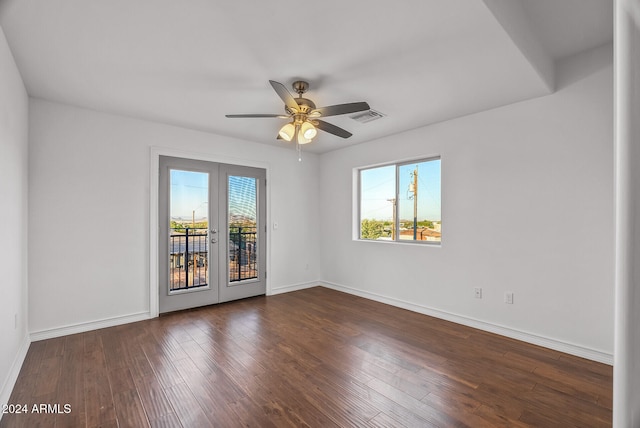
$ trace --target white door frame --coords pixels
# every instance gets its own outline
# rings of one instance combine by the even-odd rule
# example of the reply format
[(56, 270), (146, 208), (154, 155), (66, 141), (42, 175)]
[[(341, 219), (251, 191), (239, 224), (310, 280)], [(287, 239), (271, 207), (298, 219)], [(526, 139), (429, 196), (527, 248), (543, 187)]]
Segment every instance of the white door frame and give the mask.
[[(270, 164), (260, 161), (237, 158), (219, 154), (210, 154), (163, 147), (151, 146), (150, 151), (150, 169), (149, 206), (149, 297), (149, 316), (153, 318), (159, 316), (159, 277), (158, 273), (159, 265), (159, 244), (158, 240), (159, 224), (159, 174), (160, 170), (159, 163), (160, 156), (166, 156), (199, 160), (235, 165), (261, 168), (266, 170), (266, 200), (266, 224), (269, 225), (270, 213)], [(270, 273), (271, 257), (271, 234), (267, 226), (266, 243), (267, 247), (266, 262), (266, 271)], [(268, 276), (266, 282), (266, 295), (271, 295), (271, 285)]]

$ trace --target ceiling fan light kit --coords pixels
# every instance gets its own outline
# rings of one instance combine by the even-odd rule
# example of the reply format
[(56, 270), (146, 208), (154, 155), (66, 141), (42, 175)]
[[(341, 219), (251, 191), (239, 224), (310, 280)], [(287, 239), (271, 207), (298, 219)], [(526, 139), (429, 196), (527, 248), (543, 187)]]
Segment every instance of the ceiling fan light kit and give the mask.
[(274, 114), (238, 114), (226, 115), (227, 118), (282, 118), (290, 120), (278, 131), (278, 139), (282, 139), (288, 142), (295, 141), (300, 161), (300, 145), (308, 144), (318, 135), (318, 129), (343, 138), (348, 138), (353, 134), (341, 128), (319, 119), (321, 117), (334, 116), (371, 110), (366, 102), (341, 104), (317, 108), (314, 102), (301, 96), (309, 89), (309, 83), (301, 80), (293, 82), (292, 87), (299, 97), (295, 99), (282, 83), (270, 80), (270, 84), (285, 104), (286, 115)]

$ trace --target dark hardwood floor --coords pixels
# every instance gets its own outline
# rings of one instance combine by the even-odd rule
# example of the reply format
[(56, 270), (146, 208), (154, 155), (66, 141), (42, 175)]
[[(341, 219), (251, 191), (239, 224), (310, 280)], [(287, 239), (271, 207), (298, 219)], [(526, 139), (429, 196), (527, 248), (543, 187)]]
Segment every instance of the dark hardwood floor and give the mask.
[[(27, 414), (4, 414), (0, 427), (142, 427), (149, 426), (184, 427), (302, 427), (362, 426), (371, 427), (501, 427), (611, 427), (612, 367), (323, 288), (316, 288), (268, 297), (260, 297), (172, 314), (152, 320), (32, 343), (9, 403), (28, 406)], [(33, 405), (50, 404), (44, 413), (33, 413)]]

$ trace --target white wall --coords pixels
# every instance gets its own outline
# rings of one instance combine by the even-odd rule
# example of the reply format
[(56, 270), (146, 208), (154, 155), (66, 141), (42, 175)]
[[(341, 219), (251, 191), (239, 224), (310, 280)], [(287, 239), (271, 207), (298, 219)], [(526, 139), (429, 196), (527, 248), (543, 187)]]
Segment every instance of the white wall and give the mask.
[(30, 329), (32, 333), (123, 317), (143, 316), (149, 312), (149, 229), (150, 146), (160, 147), (203, 155), (237, 159), (238, 163), (255, 160), (268, 165), (270, 220), (279, 222), (278, 231), (271, 228), (269, 286), (274, 293), (280, 288), (315, 283), (319, 278), (319, 248), (317, 244), (319, 216), (318, 156), (306, 152), (302, 163), (298, 163), (295, 150), (248, 142), (201, 132), (76, 108), (40, 100), (30, 101), (30, 246), (29, 250), (30, 310)]
[(28, 191), (27, 173), (28, 157), (28, 99), (26, 91), (3, 32), (0, 28), (0, 100), (0, 222), (2, 226), (0, 242), (0, 259), (3, 265), (0, 285), (0, 405), (7, 402), (28, 346), (27, 325), (27, 213)]
[(616, 153), (616, 302), (613, 424), (614, 428), (640, 427), (640, 328), (640, 225), (640, 123), (638, 119), (640, 112), (640, 2), (629, 0), (616, 1), (615, 27), (616, 31), (615, 65), (616, 133), (615, 145)]
[[(606, 46), (567, 60), (557, 66), (558, 88), (555, 94), (436, 124), (320, 156), (322, 224), (322, 279), (334, 287), (529, 340), (556, 346), (569, 345), (568, 351), (611, 362), (613, 347), (613, 144), (612, 47)], [(442, 190), (443, 242), (441, 247), (352, 241), (352, 172), (355, 167), (434, 155), (442, 155)], [(502, 297), (507, 290), (514, 292), (514, 305), (505, 304)], [(483, 299), (474, 299), (473, 287), (483, 287)]]

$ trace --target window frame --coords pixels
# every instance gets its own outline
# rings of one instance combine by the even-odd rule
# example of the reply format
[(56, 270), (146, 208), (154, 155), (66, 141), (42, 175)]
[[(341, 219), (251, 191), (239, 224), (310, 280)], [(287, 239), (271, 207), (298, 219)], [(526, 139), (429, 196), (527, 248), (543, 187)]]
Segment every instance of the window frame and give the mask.
[[(433, 155), (431, 156), (408, 159), (385, 163), (371, 165), (354, 168), (353, 173), (354, 182), (353, 184), (355, 197), (353, 203), (354, 211), (353, 225), (353, 240), (364, 242), (370, 242), (396, 244), (423, 245), (434, 247), (440, 247), (442, 244), (442, 231), (440, 241), (414, 240), (404, 240), (400, 239), (399, 218), (398, 214), (393, 221), (393, 227), (396, 235), (396, 239), (366, 239), (361, 237), (362, 231), (362, 181), (361, 179), (363, 171), (392, 166), (394, 166), (395, 172), (394, 178), (395, 182), (395, 197), (396, 211), (399, 207), (400, 178), (399, 176), (401, 167), (412, 164), (416, 164), (440, 160), (440, 177), (442, 177), (442, 155)], [(440, 225), (442, 221), (442, 178), (440, 181)]]

